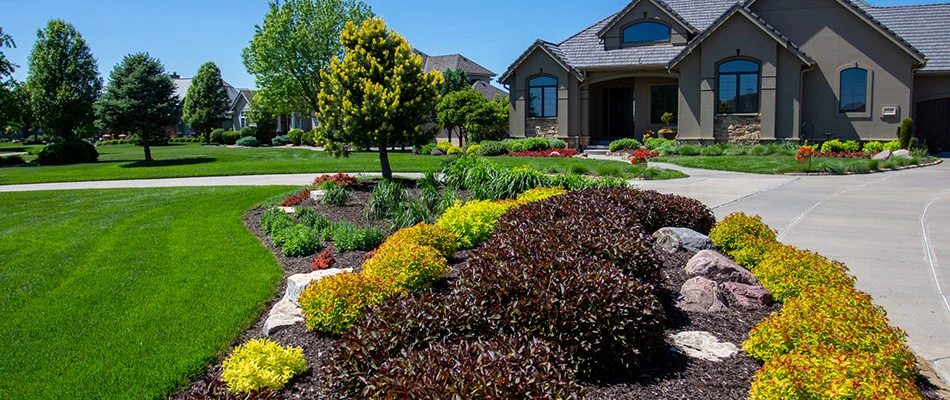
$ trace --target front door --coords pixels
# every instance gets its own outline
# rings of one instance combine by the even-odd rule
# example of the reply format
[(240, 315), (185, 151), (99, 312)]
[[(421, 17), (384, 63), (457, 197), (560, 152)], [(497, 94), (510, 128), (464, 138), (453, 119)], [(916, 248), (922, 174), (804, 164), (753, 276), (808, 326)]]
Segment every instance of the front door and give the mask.
[(604, 121), (604, 136), (607, 138), (622, 138), (634, 136), (634, 119), (635, 105), (634, 92), (633, 88), (608, 88), (605, 92), (605, 99), (606, 111)]

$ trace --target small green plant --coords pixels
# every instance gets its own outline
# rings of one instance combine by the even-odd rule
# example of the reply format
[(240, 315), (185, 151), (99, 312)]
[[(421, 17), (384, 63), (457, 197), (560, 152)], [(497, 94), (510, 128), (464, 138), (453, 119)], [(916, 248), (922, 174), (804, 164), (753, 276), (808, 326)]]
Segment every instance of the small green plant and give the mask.
[(484, 141), (480, 143), (480, 147), (477, 152), (477, 155), (482, 156), (498, 156), (506, 154), (508, 151), (504, 144), (504, 143), (496, 141)]
[(723, 154), (723, 150), (721, 147), (717, 146), (706, 146), (702, 148), (701, 154), (704, 156), (719, 156)]
[(616, 140), (610, 143), (609, 148), (610, 152), (616, 152), (624, 150), (633, 149), (637, 149), (641, 147), (641, 143), (635, 139), (631, 138), (624, 138), (622, 139)]
[(658, 138), (644, 138), (644, 144), (646, 148), (653, 150), (657, 150), (659, 147), (667, 145), (671, 146), (675, 146), (676, 144), (675, 140), (670, 139)]
[(276, 390), (280, 389), (295, 376), (305, 371), (307, 367), (302, 348), (296, 347), (284, 347), (273, 341), (266, 339), (253, 339), (243, 345), (238, 346), (230, 356), (223, 362), (221, 379), (226, 383), (232, 393), (248, 393), (265, 389)]
[(901, 145), (900, 141), (894, 140), (896, 141), (891, 141), (884, 144), (883, 146), (883, 150), (888, 151), (896, 151), (901, 149)]
[(899, 128), (898, 133), (899, 143), (901, 149), (910, 149), (914, 135), (914, 121), (909, 118), (905, 118), (902, 122)]
[(382, 220), (390, 217), (400, 204), (410, 198), (408, 191), (400, 183), (389, 180), (380, 180), (371, 194), (366, 212), (367, 216), (378, 220)]
[(285, 146), (292, 143), (287, 135), (281, 135), (273, 138), (271, 141), (272, 146)]
[(235, 145), (241, 137), (241, 133), (235, 131), (229, 130), (222, 133), (222, 143), (228, 145)]
[(579, 164), (573, 164), (568, 168), (568, 172), (571, 174), (580, 175), (588, 175), (590, 174), (590, 170), (586, 166)]
[(281, 235), (282, 242), (281, 246), (286, 257), (300, 257), (309, 256), (315, 254), (322, 249), (320, 232), (304, 224), (298, 224), (283, 230)]
[(301, 146), (303, 138), (305, 132), (300, 129), (294, 128), (289, 131), (287, 135), (290, 141), (296, 146)]
[(349, 223), (344, 222), (334, 224), (330, 230), (334, 245), (339, 252), (356, 251), (369, 251), (375, 249), (384, 241), (385, 237), (382, 232), (370, 226), (362, 228), (358, 228)]
[(693, 145), (683, 145), (679, 146), (677, 151), (679, 155), (686, 156), (695, 156), (700, 154), (701, 150), (699, 146)]
[(308, 226), (322, 232), (331, 226), (331, 222), (326, 218), (319, 214), (316, 209), (305, 207), (297, 207), (295, 211), (295, 215), (299, 220), (301, 224)]
[(258, 130), (256, 126), (247, 126), (243, 128), (240, 131), (242, 139), (244, 137), (256, 137)]
[(392, 287), (389, 281), (359, 273), (344, 272), (315, 282), (300, 295), (299, 302), (308, 330), (337, 334), (344, 332), (362, 315), (360, 311), (363, 307), (378, 304), (392, 293)]
[(321, 187), (325, 190), (325, 194), (322, 200), (323, 204), (338, 206), (345, 206), (350, 194), (348, 187), (338, 185), (332, 182), (327, 182)]
[(247, 137), (242, 137), (236, 141), (236, 145), (243, 147), (258, 147), (259, 143), (257, 139), (253, 136), (245, 136)]
[(218, 144), (222, 144), (224, 143), (223, 139), (223, 135), (225, 131), (225, 129), (223, 129), (219, 128), (212, 131), (209, 138), (210, 142), (211, 143)]
[(294, 219), (283, 211), (277, 208), (270, 208), (261, 214), (260, 219), (261, 227), (265, 234), (272, 235), (277, 231), (294, 225)]
[(669, 112), (664, 112), (661, 116), (661, 120), (664, 124), (669, 125), (673, 122), (674, 114)]

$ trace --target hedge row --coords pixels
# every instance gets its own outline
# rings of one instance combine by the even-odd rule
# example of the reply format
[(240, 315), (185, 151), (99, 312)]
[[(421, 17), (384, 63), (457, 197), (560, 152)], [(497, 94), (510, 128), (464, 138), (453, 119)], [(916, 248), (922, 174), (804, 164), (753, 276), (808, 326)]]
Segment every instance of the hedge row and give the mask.
[(339, 349), (325, 370), (327, 391), (340, 398), (384, 398), (398, 392), (404, 398), (426, 398), (456, 393), (465, 398), (579, 398), (582, 394), (577, 379), (636, 375), (639, 368), (664, 351), (664, 310), (655, 295), (653, 283), (659, 279), (659, 263), (653, 253), (647, 227), (679, 223), (701, 229), (711, 227), (712, 212), (697, 201), (628, 189), (588, 189), (510, 208), (499, 218), (492, 234), (459, 269), (459, 276), (448, 290), (393, 297), (384, 301), (342, 335)]
[(871, 296), (854, 288), (854, 277), (848, 275), (845, 265), (814, 253), (776, 242), (774, 233), (758, 218), (739, 213), (728, 216), (713, 229), (709, 235), (718, 248), (743, 261), (777, 300), (784, 302), (781, 313), (768, 316), (753, 329), (743, 347), (751, 356), (764, 362), (763, 368), (756, 374), (750, 393), (752, 399), (793, 398), (921, 398), (915, 383), (914, 357), (905, 344), (906, 334), (899, 329), (891, 326), (883, 308), (873, 305)]

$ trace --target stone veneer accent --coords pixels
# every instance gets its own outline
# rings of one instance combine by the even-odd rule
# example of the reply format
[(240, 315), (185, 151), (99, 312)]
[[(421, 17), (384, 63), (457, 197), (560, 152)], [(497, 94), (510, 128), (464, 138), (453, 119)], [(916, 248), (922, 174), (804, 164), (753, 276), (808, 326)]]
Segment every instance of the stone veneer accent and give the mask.
[(557, 137), (559, 133), (558, 122), (557, 118), (528, 118), (526, 120), (525, 137)]
[(714, 132), (714, 136), (717, 142), (727, 142), (758, 143), (761, 138), (761, 115), (757, 114), (719, 114), (715, 116)]

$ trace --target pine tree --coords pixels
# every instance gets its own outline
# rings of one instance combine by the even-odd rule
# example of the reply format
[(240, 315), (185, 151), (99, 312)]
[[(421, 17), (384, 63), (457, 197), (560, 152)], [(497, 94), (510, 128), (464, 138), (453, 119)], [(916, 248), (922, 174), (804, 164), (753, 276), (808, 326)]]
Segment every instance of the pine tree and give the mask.
[(182, 121), (193, 128), (199, 134), (206, 136), (214, 129), (219, 127), (227, 118), (225, 114), (230, 108), (230, 100), (219, 68), (212, 62), (207, 62), (200, 67), (198, 73), (193, 79), (184, 99)]
[(443, 83), (442, 74), (436, 70), (428, 74), (423, 72), (422, 59), (411, 51), (409, 44), (402, 36), (388, 29), (382, 19), (374, 18), (365, 20), (360, 27), (352, 23), (347, 24), (340, 38), (346, 53), (342, 60), (336, 57), (331, 62), (329, 72), (324, 72), (319, 97), (319, 115), (329, 137), (334, 141), (352, 144), (360, 148), (378, 148), (383, 176), (387, 179), (393, 178), (388, 158), (387, 148), (394, 145), (415, 144), (431, 141), (435, 134), (434, 130), (423, 130), (421, 126), (434, 109), (438, 99), (438, 92)]

